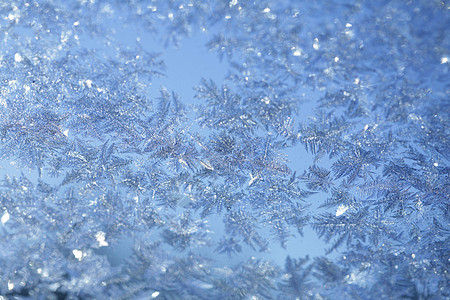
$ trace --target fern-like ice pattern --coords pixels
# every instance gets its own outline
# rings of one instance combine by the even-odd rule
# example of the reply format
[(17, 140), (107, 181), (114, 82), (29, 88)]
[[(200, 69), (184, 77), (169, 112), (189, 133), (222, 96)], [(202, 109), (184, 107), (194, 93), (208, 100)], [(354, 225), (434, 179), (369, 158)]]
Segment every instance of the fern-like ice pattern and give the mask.
[[(353, 1), (129, 0), (125, 1), (103, 0), (16, 0), (0, 2), (0, 152), (2, 180), (0, 186), (0, 299), (428, 299), (450, 298), (449, 156), (450, 152), (449, 127), (450, 2), (446, 1)], [(158, 97), (151, 96), (156, 80), (165, 74), (164, 54), (155, 53), (140, 40), (140, 34), (160, 36), (166, 50), (180, 45), (198, 32), (208, 32), (205, 46), (227, 64), (227, 77), (220, 82), (205, 77), (195, 87), (195, 106), (171, 87), (161, 88)], [(298, 254), (308, 240), (303, 234), (314, 234), (326, 244), (325, 249), (304, 257)], [(137, 42), (124, 43), (115, 30), (131, 27)], [(284, 265), (276, 262), (282, 248), (286, 252)]]

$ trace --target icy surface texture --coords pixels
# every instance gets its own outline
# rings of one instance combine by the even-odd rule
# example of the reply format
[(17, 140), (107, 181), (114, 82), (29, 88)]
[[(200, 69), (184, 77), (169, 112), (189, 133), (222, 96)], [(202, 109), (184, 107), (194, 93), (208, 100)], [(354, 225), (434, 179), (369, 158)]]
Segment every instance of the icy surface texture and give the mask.
[[(0, 299), (399, 299), (443, 299), (449, 297), (450, 230), (449, 225), (449, 123), (450, 4), (446, 1), (358, 1), (326, 0), (320, 1), (94, 0), (0, 1), (0, 152), (2, 181), (0, 187)], [(178, 46), (198, 32), (205, 32), (208, 42), (204, 46), (226, 62), (228, 76), (220, 82), (206, 78), (195, 87), (196, 105), (173, 92), (171, 87), (162, 88), (158, 98), (150, 96), (151, 83), (165, 73), (163, 58), (140, 42), (139, 35), (151, 34), (161, 37), (166, 49)], [(324, 252), (298, 256), (301, 246), (309, 242), (302, 234), (313, 230), (326, 245)], [(137, 37), (125, 43), (116, 32), (127, 25)], [(282, 253), (285, 264), (275, 262)], [(288, 255), (273, 249), (288, 249)]]

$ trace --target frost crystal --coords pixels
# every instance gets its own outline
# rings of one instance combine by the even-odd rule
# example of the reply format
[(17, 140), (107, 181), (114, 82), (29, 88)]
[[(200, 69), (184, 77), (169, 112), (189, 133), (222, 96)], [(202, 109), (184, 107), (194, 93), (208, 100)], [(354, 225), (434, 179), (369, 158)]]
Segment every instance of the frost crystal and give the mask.
[(75, 258), (81, 261), (83, 257), (83, 252), (80, 250), (78, 250), (76, 249), (72, 251), (73, 254)]
[(0, 221), (4, 224), (10, 219), (10, 216), (8, 212), (6, 211), (5, 210), (2, 216)]
[(449, 115), (448, 104), (450, 34), (448, 5), (441, 1), (351, 1), (331, 0), (303, 1), (173, 0), (93, 1), (44, 0), (40, 1), (0, 1), (0, 279), (0, 299), (432, 299), (450, 299), (448, 272), (449, 226)]
[(343, 215), (349, 208), (349, 207), (345, 205), (341, 205), (337, 208), (336, 213), (336, 215), (337, 217)]
[(100, 247), (108, 246), (109, 245), (108, 242), (105, 241), (105, 232), (101, 231), (100, 231), (98, 232), (97, 232), (95, 236), (99, 246)]
[(15, 53), (14, 58), (15, 61), (17, 62), (21, 62), (23, 59), (20, 53)]

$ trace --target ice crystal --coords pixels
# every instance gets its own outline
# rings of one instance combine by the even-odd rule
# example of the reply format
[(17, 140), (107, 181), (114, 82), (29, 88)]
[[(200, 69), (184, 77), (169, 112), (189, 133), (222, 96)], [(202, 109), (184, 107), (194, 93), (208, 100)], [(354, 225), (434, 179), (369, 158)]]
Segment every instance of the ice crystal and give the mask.
[[(449, 214), (449, 48), (449, 4), (445, 1), (295, 1), (179, 0), (79, 1), (13, 1), (0, 2), (0, 226), (0, 299), (8, 299), (350, 299), (444, 299), (450, 297), (448, 265), (450, 243)], [(220, 79), (203, 73), (188, 96), (176, 91), (189, 83), (166, 79), (167, 87), (159, 86), (166, 74), (166, 53), (203, 33), (195, 51), (209, 50), (221, 60), (227, 75)], [(299, 257), (313, 234), (327, 245), (304, 257)]]

